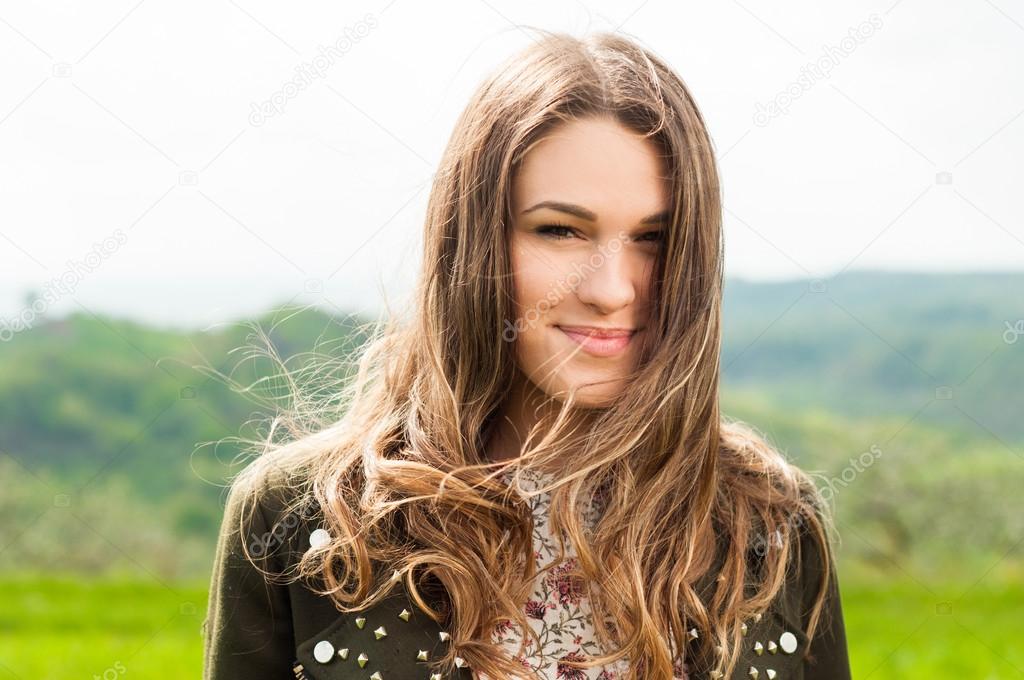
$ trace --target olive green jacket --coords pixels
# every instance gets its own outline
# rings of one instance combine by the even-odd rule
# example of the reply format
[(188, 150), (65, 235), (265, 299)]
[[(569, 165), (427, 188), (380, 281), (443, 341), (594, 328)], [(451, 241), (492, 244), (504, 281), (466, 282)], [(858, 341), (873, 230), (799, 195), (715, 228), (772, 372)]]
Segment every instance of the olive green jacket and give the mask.
[[(263, 569), (280, 574), (310, 546), (310, 535), (319, 527), (307, 512), (285, 513), (285, 498), (262, 481), (257, 489), (258, 505), (244, 531), (239, 531), (243, 495), (238, 483), (230, 488), (212, 574), (207, 617), (202, 625), (205, 647), (203, 680), (407, 680), (474, 677), (469, 667), (434, 670), (427, 663), (444, 654), (450, 643), (441, 627), (414, 606), (401, 583), (387, 601), (356, 614), (339, 613), (329, 598), (315, 594), (300, 579), (288, 584), (269, 582), (245, 557), (243, 542)], [(815, 552), (808, 543), (802, 551), (804, 568), (766, 613), (748, 622), (742, 658), (731, 678), (747, 680), (849, 680), (850, 674), (842, 612), (834, 571), (825, 614), (810, 646), (804, 632), (820, 575)], [(690, 679), (704, 679), (712, 676), (691, 672)]]

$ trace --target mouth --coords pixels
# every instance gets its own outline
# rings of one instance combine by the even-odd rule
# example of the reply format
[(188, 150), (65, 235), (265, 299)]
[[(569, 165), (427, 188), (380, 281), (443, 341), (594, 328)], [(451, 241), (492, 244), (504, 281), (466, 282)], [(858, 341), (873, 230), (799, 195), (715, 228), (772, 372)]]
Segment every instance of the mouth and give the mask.
[(602, 329), (591, 327), (563, 326), (554, 326), (571, 340), (582, 347), (583, 351), (594, 356), (603, 357), (614, 356), (624, 351), (630, 344), (633, 338), (640, 329), (627, 329), (623, 328), (609, 329)]

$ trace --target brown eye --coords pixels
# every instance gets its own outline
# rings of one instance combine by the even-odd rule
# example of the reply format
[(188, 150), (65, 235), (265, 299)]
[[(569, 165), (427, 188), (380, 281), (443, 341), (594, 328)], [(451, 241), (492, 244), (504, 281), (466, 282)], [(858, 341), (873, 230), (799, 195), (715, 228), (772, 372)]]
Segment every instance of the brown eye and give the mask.
[(664, 230), (655, 230), (643, 234), (636, 240), (658, 243), (662, 241), (664, 237)]
[(567, 238), (571, 238), (574, 234), (574, 230), (567, 225), (557, 224), (549, 224), (540, 226), (536, 229), (536, 233), (541, 234), (549, 238), (556, 240), (562, 240)]

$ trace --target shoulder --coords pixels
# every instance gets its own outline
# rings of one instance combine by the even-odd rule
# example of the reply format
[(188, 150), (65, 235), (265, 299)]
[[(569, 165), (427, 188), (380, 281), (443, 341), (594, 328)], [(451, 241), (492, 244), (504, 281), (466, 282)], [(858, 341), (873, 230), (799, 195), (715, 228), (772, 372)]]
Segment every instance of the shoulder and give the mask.
[(257, 459), (236, 476), (228, 490), (210, 583), (207, 613), (201, 628), (205, 643), (204, 678), (213, 679), (242, 677), (259, 678), (283, 677), (291, 671), (294, 632), (293, 603), (289, 588), (281, 585), (277, 578), (286, 573), (291, 561), (283, 556), (296, 547), (292, 537), (281, 528), (282, 519), (292, 503), (294, 488), (280, 469), (276, 470), (261, 459)]
[(258, 500), (265, 511), (273, 512), (276, 504), (289, 499), (299, 487), (301, 481), (298, 472), (277, 457), (269, 456), (262, 456), (253, 460), (233, 478), (228, 488), (226, 508), (236, 509), (253, 500)]
[(283, 568), (291, 561), (292, 553), (300, 549), (296, 538), (312, 522), (316, 509), (305, 489), (304, 479), (297, 472), (273, 458), (258, 458), (253, 461), (233, 479), (227, 491), (219, 540), (219, 552), (230, 551), (237, 557), (244, 557), (262, 566)]
[(831, 519), (822, 506), (814, 503), (813, 508), (817, 522), (799, 522), (794, 532), (785, 588), (780, 604), (800, 643), (806, 671), (804, 677), (845, 679), (850, 677), (850, 672), (835, 552)]
[[(789, 677), (847, 679), (850, 675), (835, 558), (836, 533), (830, 506), (815, 484), (814, 475), (793, 462), (748, 427), (734, 423), (727, 429), (728, 467), (737, 487), (724, 489), (729, 504), (748, 502), (773, 520), (774, 528), (769, 532), (756, 514), (750, 529), (755, 540), (748, 550), (751, 562), (761, 564), (765, 556), (788, 546), (781, 587), (763, 619), (751, 625), (753, 636), (748, 637), (750, 667), (778, 672), (794, 661), (802, 674)], [(772, 650), (784, 652), (772, 658)]]
[[(827, 537), (823, 543), (814, 528), (800, 524), (791, 528), (789, 539), (789, 555), (782, 587), (768, 608), (745, 622), (742, 629), (743, 643), (738, 670), (743, 677), (761, 677), (800, 678), (807, 680), (847, 680), (851, 678), (838, 586), (831, 548)], [(824, 593), (821, 605), (816, 610), (815, 605), (820, 592)]]

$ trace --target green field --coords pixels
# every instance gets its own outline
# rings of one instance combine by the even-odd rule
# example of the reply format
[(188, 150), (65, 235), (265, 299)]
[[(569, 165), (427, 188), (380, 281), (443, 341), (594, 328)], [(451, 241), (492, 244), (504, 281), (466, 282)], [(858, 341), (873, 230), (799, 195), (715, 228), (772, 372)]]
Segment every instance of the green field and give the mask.
[(843, 584), (843, 603), (854, 678), (885, 680), (890, 678), (932, 680), (949, 678), (980, 680), (1024, 677), (1024, 647), (1019, 632), (1024, 616), (1024, 581), (979, 584), (963, 596), (972, 583), (923, 586), (916, 582), (863, 583)]
[(3, 680), (32, 680), (97, 677), (106, 680), (118, 678), (199, 678), (202, 665), (202, 642), (200, 627), (206, 608), (206, 583), (176, 584), (169, 587), (153, 582), (114, 580), (97, 581), (62, 579), (4, 578), (0, 583), (0, 675)]
[[(202, 668), (202, 641), (199, 630), (206, 604), (205, 584), (173, 585), (116, 581), (90, 582), (28, 578), (13, 580), (9, 578), (0, 582), (0, 680), (84, 678), (199, 678)], [(1024, 649), (1018, 628), (1024, 613), (1024, 584), (1018, 580), (983, 581), (926, 586), (915, 581), (879, 581), (871, 580), (843, 582), (843, 601), (855, 679), (1024, 678)]]

